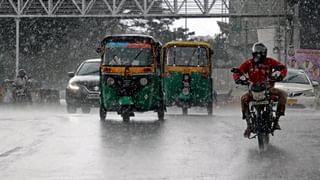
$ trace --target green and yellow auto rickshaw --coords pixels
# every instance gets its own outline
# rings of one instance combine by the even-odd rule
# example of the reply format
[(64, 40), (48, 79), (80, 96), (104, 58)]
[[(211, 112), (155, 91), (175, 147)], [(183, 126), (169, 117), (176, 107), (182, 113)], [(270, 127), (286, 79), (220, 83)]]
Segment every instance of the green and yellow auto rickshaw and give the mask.
[(104, 38), (98, 50), (101, 56), (100, 77), (100, 119), (105, 120), (108, 111), (115, 111), (122, 116), (123, 121), (129, 121), (131, 116), (134, 116), (134, 112), (140, 112), (153, 111), (157, 112), (159, 120), (163, 120), (165, 108), (163, 98), (160, 57), (161, 49), (161, 43), (153, 38), (152, 36), (144, 35), (112, 35)]
[(163, 79), (165, 98), (165, 103), (167, 106), (171, 106), (175, 105), (182, 108), (182, 112), (184, 115), (188, 114), (188, 107), (197, 106), (206, 107), (209, 115), (212, 115), (213, 111), (213, 102), (212, 71), (212, 61), (211, 63), (212, 50), (209, 44), (204, 42), (174, 41), (176, 42), (169, 42), (164, 45), (162, 49), (162, 61), (164, 69), (163, 72)]

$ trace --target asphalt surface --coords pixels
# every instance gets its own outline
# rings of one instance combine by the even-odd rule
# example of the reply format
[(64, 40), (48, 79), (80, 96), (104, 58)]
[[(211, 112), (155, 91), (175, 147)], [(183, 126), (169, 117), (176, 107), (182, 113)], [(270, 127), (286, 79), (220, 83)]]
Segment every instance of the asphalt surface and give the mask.
[(44, 179), (56, 180), (186, 180), (265, 179), (284, 179), (289, 180), (320, 179), (320, 111), (288, 110), (286, 115), (280, 122), (283, 130), (276, 132), (275, 136), (271, 137), (271, 144), (265, 152), (258, 151), (257, 139), (244, 139), (242, 134), (246, 124), (240, 118), (240, 109), (236, 107), (225, 107), (215, 110), (213, 116), (208, 116), (204, 110), (198, 108), (192, 109), (189, 116), (182, 116), (179, 108), (169, 108), (164, 122), (157, 121), (156, 113), (151, 112), (138, 114), (128, 123), (122, 122), (121, 117), (114, 113), (109, 113), (105, 122), (100, 122), (97, 109), (93, 110), (90, 114), (67, 114), (64, 106), (58, 107), (48, 107), (9, 108), (1, 106), (0, 111), (0, 180), (19, 180), (23, 179), (32, 180)]

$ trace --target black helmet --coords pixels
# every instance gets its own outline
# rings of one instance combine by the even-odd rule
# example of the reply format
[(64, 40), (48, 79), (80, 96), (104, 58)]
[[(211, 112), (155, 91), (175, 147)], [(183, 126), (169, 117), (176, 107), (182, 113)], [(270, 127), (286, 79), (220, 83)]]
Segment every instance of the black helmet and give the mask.
[(254, 44), (252, 48), (252, 53), (253, 59), (255, 63), (263, 63), (265, 60), (267, 56), (267, 47), (262, 43), (258, 42)]
[(26, 71), (23, 69), (19, 69), (18, 74), (19, 77), (24, 77), (26, 75)]

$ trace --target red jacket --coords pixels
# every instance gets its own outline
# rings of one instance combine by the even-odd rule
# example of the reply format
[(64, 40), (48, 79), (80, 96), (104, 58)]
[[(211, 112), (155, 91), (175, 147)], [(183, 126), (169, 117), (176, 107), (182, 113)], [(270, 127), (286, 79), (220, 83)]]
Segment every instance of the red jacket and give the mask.
[[(252, 83), (263, 83), (266, 79), (267, 77), (267, 80), (270, 79), (271, 72), (272, 68), (274, 68), (280, 65), (281, 65), (285, 68), (282, 68), (280, 71), (283, 78), (286, 76), (287, 72), (287, 67), (285, 66), (280, 62), (268, 56), (263, 64), (255, 65), (253, 61), (253, 58), (250, 58), (244, 61), (240, 66), (240, 71), (245, 74), (247, 74), (247, 76)], [(237, 79), (242, 75), (239, 73), (233, 73), (233, 77), (235, 81)], [(273, 87), (274, 85), (274, 83), (270, 83), (270, 86)]]

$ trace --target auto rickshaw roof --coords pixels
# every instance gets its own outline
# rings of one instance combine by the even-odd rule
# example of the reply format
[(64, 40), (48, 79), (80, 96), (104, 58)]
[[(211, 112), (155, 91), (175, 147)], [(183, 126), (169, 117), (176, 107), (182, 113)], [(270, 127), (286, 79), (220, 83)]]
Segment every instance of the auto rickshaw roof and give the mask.
[(201, 41), (172, 41), (167, 43), (162, 47), (167, 47), (176, 46), (174, 45), (179, 46), (204, 46), (210, 48), (211, 48), (211, 45), (209, 43)]
[(158, 44), (162, 45), (162, 43), (158, 40), (153, 37), (153, 36), (142, 34), (116, 34), (114, 35), (109, 35), (105, 37), (104, 38), (101, 43), (101, 44), (105, 44), (106, 42), (115, 41), (124, 41), (122, 40), (131, 41), (143, 40), (147, 40), (151, 43), (154, 44)]

